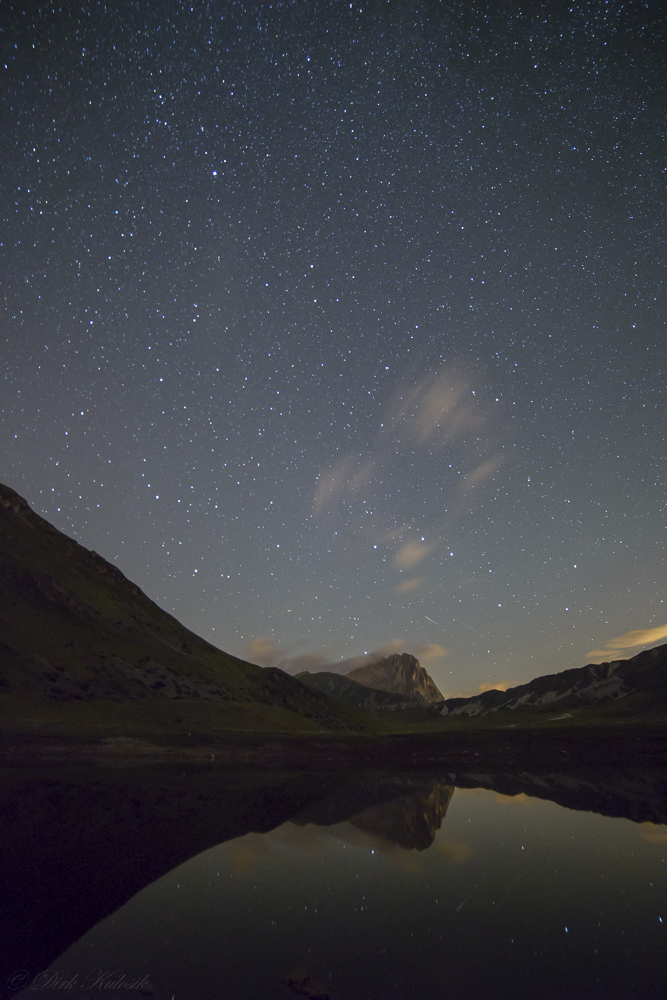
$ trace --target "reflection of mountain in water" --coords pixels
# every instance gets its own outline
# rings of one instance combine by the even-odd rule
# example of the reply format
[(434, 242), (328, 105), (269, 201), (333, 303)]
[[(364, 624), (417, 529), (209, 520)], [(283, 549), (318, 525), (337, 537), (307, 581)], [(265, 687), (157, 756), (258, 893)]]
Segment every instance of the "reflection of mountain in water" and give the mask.
[(587, 811), (610, 817), (622, 817), (638, 822), (667, 823), (667, 773), (663, 771), (598, 771), (584, 775), (511, 773), (493, 774), (459, 774), (451, 777), (457, 787), (484, 788), (511, 796), (522, 793), (532, 797), (551, 801), (570, 809)]
[(432, 844), (445, 816), (454, 791), (452, 786), (435, 782), (428, 793), (418, 792), (387, 803), (372, 806), (348, 820), (353, 825), (401, 847), (424, 850)]
[(301, 811), (292, 821), (301, 824), (331, 825), (346, 820), (358, 828), (406, 849), (424, 850), (432, 844), (445, 816), (454, 788), (430, 777), (371, 775), (359, 776), (351, 786), (339, 788), (325, 799)]
[(2, 770), (0, 774), (0, 885), (3, 905), (0, 909), (0, 940), (3, 951), (0, 973), (0, 997), (4, 997), (7, 977), (18, 968), (40, 971), (90, 928), (154, 880), (206, 849), (251, 832), (267, 832), (287, 820), (325, 825), (346, 821), (400, 847), (428, 848), (444, 818), (455, 786), (488, 788), (507, 794), (522, 792), (574, 808), (657, 823), (667, 822), (667, 769), (617, 772), (606, 770), (593, 775), (555, 774), (395, 774), (342, 770), (328, 774), (190, 767), (147, 767)]

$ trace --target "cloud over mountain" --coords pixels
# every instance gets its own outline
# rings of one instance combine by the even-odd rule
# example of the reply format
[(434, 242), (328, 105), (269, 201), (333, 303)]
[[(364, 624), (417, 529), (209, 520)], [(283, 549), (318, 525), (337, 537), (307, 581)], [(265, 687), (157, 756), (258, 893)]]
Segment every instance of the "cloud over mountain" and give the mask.
[(667, 637), (667, 625), (633, 630), (613, 639), (600, 649), (595, 649), (587, 654), (591, 662), (611, 660), (621, 658), (624, 651), (638, 646), (647, 645), (657, 642)]

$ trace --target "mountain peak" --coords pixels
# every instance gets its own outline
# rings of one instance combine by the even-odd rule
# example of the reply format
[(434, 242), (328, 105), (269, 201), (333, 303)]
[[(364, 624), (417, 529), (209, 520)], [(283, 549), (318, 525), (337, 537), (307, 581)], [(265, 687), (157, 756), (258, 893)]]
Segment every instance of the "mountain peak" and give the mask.
[(405, 652), (398, 654), (392, 654), (359, 667), (346, 674), (348, 678), (364, 686), (411, 697), (428, 704), (443, 701), (444, 697), (428, 673), (413, 655)]

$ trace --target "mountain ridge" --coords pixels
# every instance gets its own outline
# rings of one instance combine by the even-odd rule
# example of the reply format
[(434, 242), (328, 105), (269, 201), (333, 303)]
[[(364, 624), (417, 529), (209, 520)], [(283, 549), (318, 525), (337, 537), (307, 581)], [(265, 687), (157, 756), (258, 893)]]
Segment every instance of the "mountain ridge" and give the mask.
[(228, 706), (263, 707), (281, 728), (304, 724), (307, 729), (357, 729), (359, 721), (348, 716), (349, 710), (276, 668), (262, 668), (226, 653), (189, 630), (150, 599), (115, 566), (63, 533), (34, 511), (23, 497), (7, 486), (0, 484), (0, 662), (0, 694), (56, 701), (131, 701), (139, 699), (213, 701)]
[(641, 652), (633, 657), (568, 669), (559, 673), (540, 676), (526, 683), (509, 688), (505, 691), (494, 689), (466, 698), (452, 698), (444, 700), (442, 707), (450, 717), (465, 716), (472, 718), (502, 711), (512, 711), (522, 708), (536, 708), (552, 704), (558, 708), (583, 706), (604, 705), (636, 693), (651, 693), (660, 703), (667, 703), (667, 643)]

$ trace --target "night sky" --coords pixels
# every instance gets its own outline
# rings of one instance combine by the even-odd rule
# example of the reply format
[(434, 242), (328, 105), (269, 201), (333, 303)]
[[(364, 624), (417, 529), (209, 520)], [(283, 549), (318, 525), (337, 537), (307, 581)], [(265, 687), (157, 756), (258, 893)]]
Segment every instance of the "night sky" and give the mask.
[(2, 3), (2, 263), (3, 289), (0, 477), (57, 527), (106, 557), (184, 624), (231, 653), (294, 670), (383, 648), (415, 652), (447, 695), (630, 654), (666, 636), (664, 498), (665, 384), (664, 267), (664, 36), (660, 5), (653, 2), (288, 2), (9, 2)]

